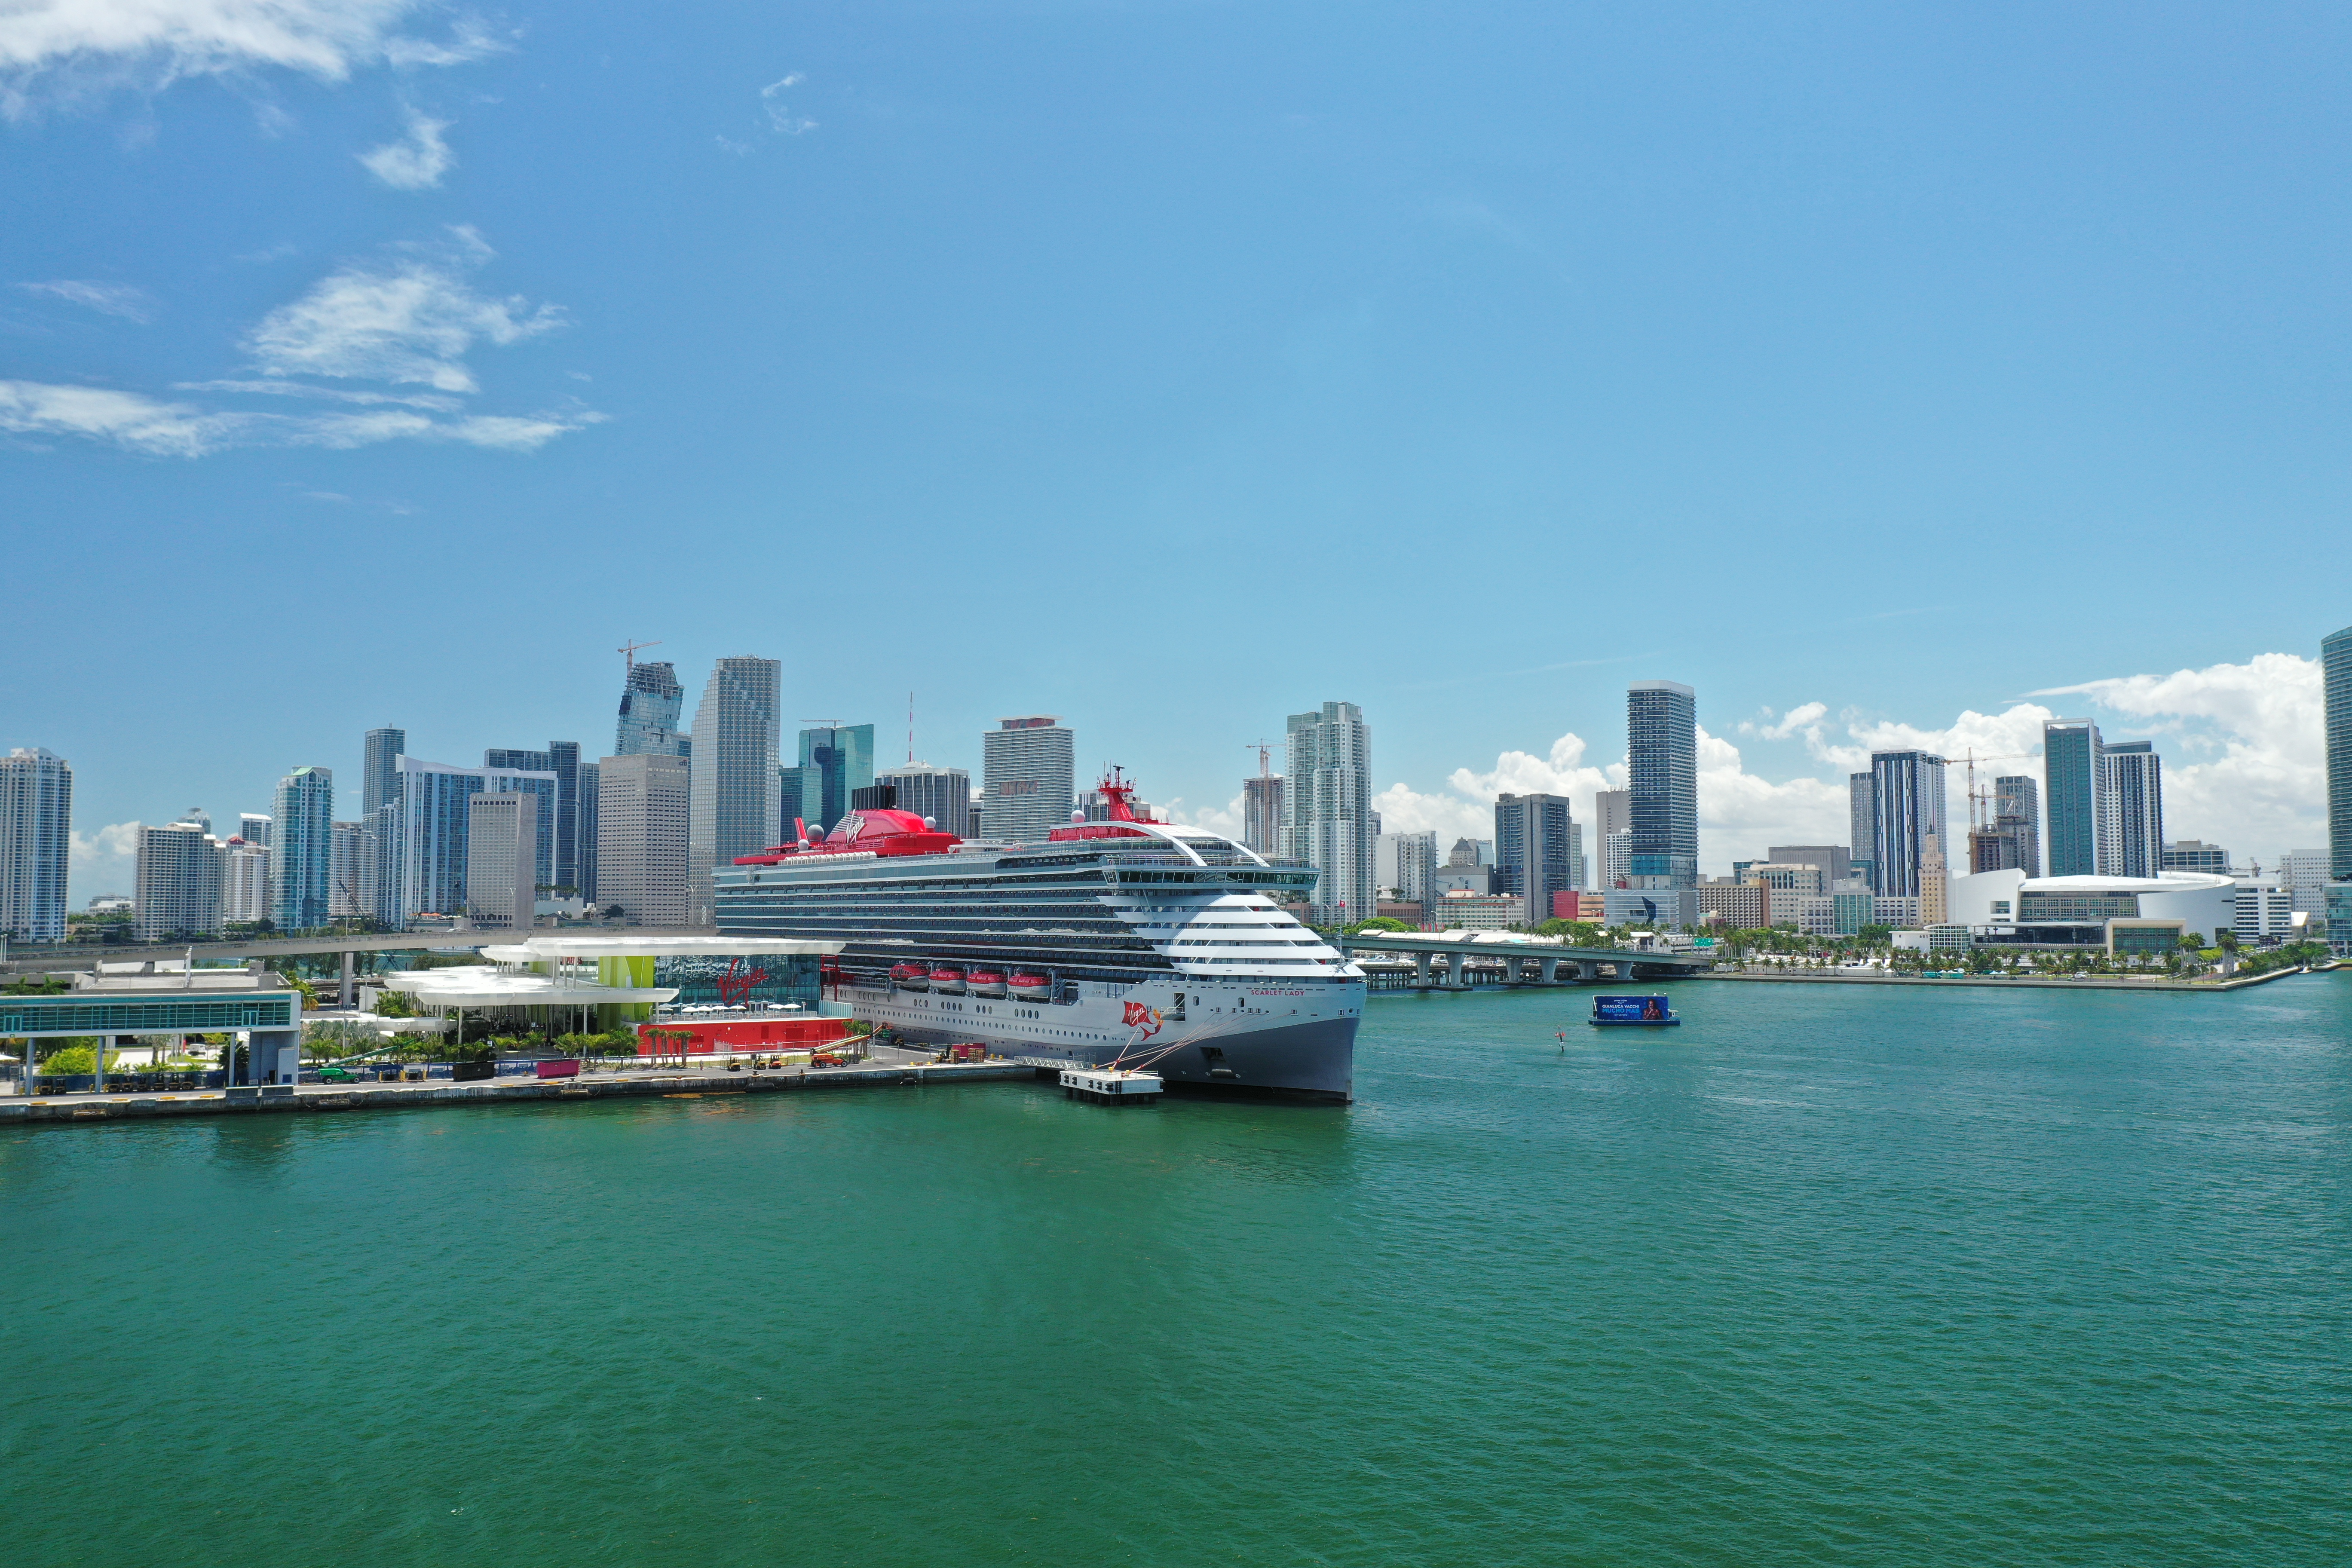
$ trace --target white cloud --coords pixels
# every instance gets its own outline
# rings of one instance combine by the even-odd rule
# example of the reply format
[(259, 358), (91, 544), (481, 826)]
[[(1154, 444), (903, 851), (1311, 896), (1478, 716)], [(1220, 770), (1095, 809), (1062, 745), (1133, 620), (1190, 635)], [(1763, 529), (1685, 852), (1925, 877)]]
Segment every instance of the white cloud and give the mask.
[(799, 135), (818, 127), (816, 121), (794, 114), (778, 95), (805, 80), (803, 73), (793, 72), (761, 89), (764, 109), (771, 128), (781, 134)]
[(26, 291), (51, 296), (111, 315), (145, 324), (153, 319), (154, 302), (144, 291), (134, 287), (62, 279), (58, 280), (18, 283), (17, 287)]
[[(2072, 697), (2069, 710), (2097, 718), (2109, 740), (2155, 738), (2164, 761), (2166, 827), (2169, 837), (2202, 837), (2226, 846), (2242, 861), (2325, 841), (2322, 673), (2316, 661), (2287, 654), (2264, 654), (2242, 663), (2093, 681), (2032, 693), (2034, 698)], [(2041, 774), (2041, 728), (2061, 711), (2035, 701), (2015, 702), (1995, 714), (1967, 710), (1941, 727), (1868, 716), (1849, 707), (1832, 721), (1828, 703), (1811, 700), (1739, 724), (1738, 734), (1770, 741), (1802, 740), (1808, 756), (1834, 772), (1774, 780), (1748, 770), (1739, 746), (1700, 727), (1696, 749), (1702, 868), (1715, 874), (1776, 844), (1845, 844), (1850, 835), (1849, 773), (1866, 769), (1873, 751), (1920, 749), (1946, 756), (1954, 824), (1968, 823), (1963, 759), (1973, 750), (1982, 788), (1998, 773)], [(1585, 742), (1570, 733), (1555, 742), (1547, 757), (1506, 751), (1490, 772), (1454, 768), (1441, 791), (1423, 792), (1400, 781), (1379, 792), (1372, 803), (1389, 831), (1436, 830), (1443, 838), (1492, 836), (1492, 802), (1499, 792), (1570, 795), (1579, 821), (1590, 825), (1593, 790), (1623, 786), (1623, 765), (1588, 765)]]
[(1849, 835), (1848, 786), (1843, 779), (1833, 783), (1802, 775), (1779, 784), (1746, 771), (1740, 749), (1700, 726), (1697, 730), (1697, 785), (1702, 867), (1727, 870), (1729, 859), (1759, 857), (1770, 844), (1833, 844), (1845, 842)]
[(400, 190), (417, 190), (435, 187), (456, 161), (442, 134), (453, 121), (431, 119), (411, 109), (407, 114), (406, 136), (354, 156), (384, 184)]
[[(1826, 704), (1812, 700), (1791, 709), (1778, 721), (1760, 724), (1755, 721), (1742, 721), (1738, 727), (1738, 732), (1769, 740), (1785, 740), (1801, 732), (1810, 740), (1818, 740), (1822, 721), (1827, 713)], [(1772, 710), (1763, 709), (1765, 720), (1771, 721)]]
[(321, 281), (301, 299), (270, 312), (247, 338), (257, 367), (268, 375), (307, 374), (427, 384), (442, 392), (474, 393), (478, 387), (461, 357), (479, 340), (504, 346), (568, 324), (561, 308), (545, 304), (533, 308), (519, 297), (495, 300), (472, 292), (463, 275), (495, 254), (470, 228), (457, 228), (450, 245), (413, 247), (381, 263), (350, 265)]
[(1481, 773), (1466, 767), (1454, 769), (1446, 780), (1446, 794), (1421, 792), (1400, 781), (1375, 795), (1371, 805), (1381, 813), (1384, 832), (1436, 831), (1447, 845), (1453, 837), (1491, 837), (1494, 832), (1493, 804), (1499, 794), (1553, 793), (1570, 796), (1579, 821), (1589, 820), (1591, 793), (1622, 785), (1622, 764), (1601, 768), (1584, 764), (1587, 742), (1572, 732), (1559, 737), (1543, 758), (1520, 750), (1500, 752), (1492, 770)]
[(16, 381), (0, 381), (0, 431), (30, 436), (76, 436), (110, 442), (133, 451), (160, 456), (194, 457), (227, 443), (228, 431), (222, 416), (208, 415), (187, 405), (163, 403), (134, 394), (102, 388), (67, 386)]
[(0, 432), (36, 437), (70, 437), (102, 441), (146, 456), (195, 458), (235, 447), (291, 446), (348, 448), (403, 438), (444, 441), (512, 451), (531, 451), (560, 435), (604, 421), (602, 414), (582, 409), (522, 417), (483, 415), (444, 420), (409, 410), (298, 415), (207, 410), (110, 389), (0, 380)]
[(285, 380), (223, 379), (173, 384), (176, 391), (210, 391), (328, 400), (369, 405), (399, 405), (441, 412), (453, 412), (464, 407), (462, 397), (439, 394), (387, 394), (315, 385)]
[(101, 893), (131, 894), (134, 891), (137, 840), (141, 823), (127, 822), (106, 826), (90, 834), (71, 833), (69, 847), (69, 879), (75, 904), (86, 903), (88, 898)]
[(43, 100), (65, 100), (117, 86), (158, 89), (181, 78), (282, 68), (336, 82), (368, 66), (450, 66), (479, 58), (506, 47), (471, 19), (459, 19), (445, 40), (414, 37), (398, 30), (411, 16), (441, 8), (430, 0), (14, 0), (0, 8), (0, 111), (20, 118)]
[[(578, 405), (522, 416), (468, 413), (465, 397), (478, 389), (463, 356), (478, 342), (509, 344), (566, 324), (560, 308), (475, 294), (464, 277), (495, 254), (474, 230), (460, 227), (443, 244), (399, 247), (383, 261), (349, 264), (263, 320), (246, 340), (261, 375), (178, 384), (177, 391), (322, 401), (351, 407), (304, 413), (209, 408), (117, 389), (0, 381), (0, 432), (33, 437), (77, 437), (150, 456), (195, 457), (233, 447), (298, 446), (345, 448), (399, 439), (452, 442), (509, 451), (532, 451), (558, 436), (604, 421), (604, 416)], [(322, 385), (303, 376), (426, 385), (429, 392)]]
[(2167, 835), (2220, 841), (2243, 859), (2325, 843), (2326, 791), (2324, 691), (2319, 661), (2284, 653), (2266, 653), (2242, 663), (2097, 680), (2036, 692), (2035, 696), (2080, 696), (2123, 721), (2101, 725), (2110, 738), (2150, 738), (2163, 756)]
[(1181, 796), (1172, 798), (1158, 811), (1167, 821), (1181, 826), (1196, 826), (1239, 840), (1244, 825), (1244, 796), (1237, 793), (1224, 807), (1187, 808)]

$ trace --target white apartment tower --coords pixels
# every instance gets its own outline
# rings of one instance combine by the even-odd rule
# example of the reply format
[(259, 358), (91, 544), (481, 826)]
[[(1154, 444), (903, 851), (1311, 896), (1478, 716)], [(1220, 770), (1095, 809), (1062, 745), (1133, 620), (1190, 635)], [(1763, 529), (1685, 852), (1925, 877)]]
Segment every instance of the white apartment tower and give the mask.
[(1310, 863), (1320, 874), (1310, 902), (1309, 920), (1318, 924), (1347, 924), (1370, 918), (1377, 912), (1377, 832), (1370, 805), (1370, 731), (1356, 704), (1327, 700), (1319, 710), (1290, 715), (1286, 721), (1288, 759), (1284, 793), (1283, 855)]
[(27, 941), (61, 941), (65, 937), (70, 842), (72, 770), (66, 761), (43, 748), (16, 749), (0, 759), (0, 935)]
[(178, 937), (209, 936), (219, 931), (223, 907), (223, 846), (206, 831), (206, 823), (193, 816), (163, 826), (141, 826), (137, 849), (135, 929), (140, 941)]

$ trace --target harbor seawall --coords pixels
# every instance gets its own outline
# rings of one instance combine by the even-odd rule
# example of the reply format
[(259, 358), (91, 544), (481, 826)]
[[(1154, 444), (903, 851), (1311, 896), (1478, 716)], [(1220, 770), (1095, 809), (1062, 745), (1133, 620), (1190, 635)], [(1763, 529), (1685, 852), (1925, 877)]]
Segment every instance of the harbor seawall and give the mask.
[(1035, 1078), (1035, 1068), (1019, 1063), (990, 1063), (853, 1067), (803, 1071), (638, 1073), (568, 1079), (285, 1087), (194, 1092), (181, 1095), (84, 1095), (0, 1100), (0, 1127), (74, 1124), (172, 1117), (331, 1112), (551, 1102), (569, 1104), (604, 1099), (740, 1093), (803, 1092), (826, 1088)]

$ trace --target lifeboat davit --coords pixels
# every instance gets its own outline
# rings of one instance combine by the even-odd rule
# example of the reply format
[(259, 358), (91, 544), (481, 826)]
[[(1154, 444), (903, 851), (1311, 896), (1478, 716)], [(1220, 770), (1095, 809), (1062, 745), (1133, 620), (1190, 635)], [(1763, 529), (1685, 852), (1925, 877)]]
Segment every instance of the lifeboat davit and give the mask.
[(971, 971), (968, 976), (969, 992), (971, 995), (989, 997), (1004, 997), (1007, 990), (1005, 975), (1000, 971), (990, 968), (977, 968)]
[(931, 969), (928, 977), (931, 990), (936, 993), (960, 994), (965, 993), (965, 972), (959, 967), (944, 965)]
[(1008, 984), (1011, 994), (1016, 998), (1037, 1001), (1050, 1000), (1052, 989), (1052, 979), (1045, 973), (1026, 971), (1015, 971), (1010, 975)]
[(907, 963), (895, 965), (890, 972), (892, 981), (898, 988), (919, 991), (928, 989), (929, 969), (922, 963)]

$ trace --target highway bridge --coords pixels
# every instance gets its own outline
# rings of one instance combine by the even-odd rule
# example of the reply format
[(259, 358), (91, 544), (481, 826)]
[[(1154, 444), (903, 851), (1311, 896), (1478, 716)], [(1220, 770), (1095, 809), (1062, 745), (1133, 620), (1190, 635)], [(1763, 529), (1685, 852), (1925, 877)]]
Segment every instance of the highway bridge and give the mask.
[(1604, 966), (1615, 981), (1687, 978), (1713, 966), (1713, 952), (1676, 952), (1661, 948), (1577, 947), (1559, 940), (1508, 932), (1424, 933), (1369, 931), (1340, 939), (1339, 947), (1352, 957), (1404, 960), (1414, 964), (1412, 989), (1451, 990), (1469, 987), (1469, 969), (1500, 967), (1503, 985), (1551, 985), (1591, 984), (1602, 979)]
[(431, 930), (390, 933), (272, 936), (186, 943), (131, 942), (43, 945), (9, 944), (0, 961), (0, 975), (89, 971), (100, 963), (115, 964), (181, 960), (191, 956), (199, 963), (268, 961), (281, 956), (388, 952), (464, 952), (488, 944), (512, 942), (529, 935), (576, 934), (604, 938), (717, 936), (715, 928), (625, 928), (583, 926), (561, 928), (533, 928), (529, 933), (488, 930)]

